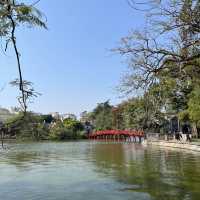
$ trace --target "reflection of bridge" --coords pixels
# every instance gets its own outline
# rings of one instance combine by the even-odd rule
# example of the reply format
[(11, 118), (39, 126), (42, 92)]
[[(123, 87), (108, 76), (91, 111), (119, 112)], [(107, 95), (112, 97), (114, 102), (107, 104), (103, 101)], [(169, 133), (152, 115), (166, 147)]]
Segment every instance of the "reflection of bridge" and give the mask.
[(94, 140), (112, 141), (116, 141), (121, 142), (123, 141), (128, 142), (142, 142), (142, 141), (145, 137), (145, 135), (143, 131), (136, 131), (118, 130), (105, 130), (103, 131), (97, 131), (89, 135), (89, 139)]

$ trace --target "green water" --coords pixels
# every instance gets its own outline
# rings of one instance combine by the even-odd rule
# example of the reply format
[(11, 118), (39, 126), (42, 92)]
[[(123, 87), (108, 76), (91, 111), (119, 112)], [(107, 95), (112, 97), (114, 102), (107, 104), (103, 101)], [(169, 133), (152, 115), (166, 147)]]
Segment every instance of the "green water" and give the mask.
[(0, 152), (0, 200), (91, 200), (148, 200), (152, 199), (159, 200), (200, 200), (200, 153), (196, 153), (179, 150), (175, 150), (155, 147), (145, 147), (141, 145), (127, 144), (105, 144), (85, 142), (72, 142), (68, 143), (37, 143), (7, 144), (9, 149)]

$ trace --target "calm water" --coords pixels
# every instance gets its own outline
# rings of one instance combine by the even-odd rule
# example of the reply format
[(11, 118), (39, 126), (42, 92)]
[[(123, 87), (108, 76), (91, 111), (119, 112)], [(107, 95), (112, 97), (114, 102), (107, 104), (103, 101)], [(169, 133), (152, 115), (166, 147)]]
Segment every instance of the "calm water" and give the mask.
[(9, 150), (0, 151), (0, 200), (98, 200), (151, 200), (200, 200), (200, 154), (196, 153), (167, 149), (160, 149), (157, 147), (145, 147), (141, 145), (127, 144), (100, 144), (85, 142), (74, 142), (70, 143), (37, 143), (9, 144)]

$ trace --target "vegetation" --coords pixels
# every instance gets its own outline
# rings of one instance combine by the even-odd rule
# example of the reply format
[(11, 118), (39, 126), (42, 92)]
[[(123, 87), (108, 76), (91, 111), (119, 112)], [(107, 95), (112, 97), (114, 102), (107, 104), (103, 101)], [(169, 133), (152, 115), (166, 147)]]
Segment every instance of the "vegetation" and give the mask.
[(48, 130), (43, 121), (43, 117), (30, 112), (27, 112), (25, 116), (24, 113), (21, 112), (19, 113), (13, 117), (8, 119), (5, 124), (6, 124), (7, 131), (6, 133), (8, 138), (13, 138), (27, 140), (36, 140), (47, 139), (48, 135)]
[[(93, 124), (96, 130), (103, 129), (142, 129), (149, 132), (151, 131), (161, 133), (166, 133), (170, 131), (170, 120), (175, 117), (179, 119), (179, 125), (190, 124), (192, 128), (192, 132), (194, 137), (200, 136), (200, 111), (199, 107), (200, 103), (200, 91), (199, 87), (200, 79), (200, 20), (200, 1), (194, 0), (175, 0), (159, 1), (155, 0), (140, 2), (142, 1), (129, 0), (129, 5), (134, 9), (146, 13), (147, 22), (144, 28), (140, 31), (134, 31), (128, 36), (121, 39), (121, 46), (112, 50), (124, 56), (128, 61), (129, 73), (124, 75), (123, 80), (120, 87), (120, 91), (125, 94), (133, 95), (134, 97), (114, 107), (107, 102), (100, 104), (90, 113), (88, 113), (88, 118)], [(136, 93), (141, 95), (135, 96)]]
[[(32, 83), (24, 80), (22, 71), (20, 55), (17, 44), (16, 30), (22, 25), (26, 25), (28, 27), (33, 27), (37, 26), (38, 27), (47, 28), (42, 14), (35, 6), (39, 1), (37, 1), (31, 4), (26, 4), (22, 1), (10, 0), (0, 0), (0, 33), (1, 41), (5, 43), (5, 47), (4, 51), (6, 52), (11, 43), (16, 59), (19, 76), (16, 80), (11, 82), (11, 84), (19, 88), (20, 94), (17, 98), (20, 104), (20, 108), (24, 115), (24, 121), (28, 120), (29, 116), (25, 116), (27, 111), (28, 104), (33, 97), (37, 97), (38, 93), (36, 93), (32, 86)], [(2, 143), (2, 148), (3, 146), (3, 128), (1, 133)]]
[[(124, 76), (121, 84), (120, 91), (126, 94), (134, 94), (134, 97), (127, 100), (116, 106), (112, 106), (108, 101), (98, 104), (96, 108), (90, 113), (84, 113), (84, 122), (92, 125), (96, 130), (113, 129), (140, 129), (155, 132), (164, 133), (169, 131), (169, 125), (172, 118), (177, 117), (181, 124), (190, 124), (192, 128), (193, 137), (198, 137), (200, 130), (200, 57), (200, 2), (197, 0), (153, 0), (141, 2), (142, 1), (129, 0), (128, 2), (132, 8), (140, 11), (146, 13), (147, 22), (141, 31), (134, 31), (129, 35), (123, 38), (120, 46), (114, 49), (114, 51), (126, 57), (128, 61), (129, 73)], [(16, 42), (15, 30), (19, 25), (24, 24), (46, 28), (42, 14), (32, 5), (27, 5), (13, 1), (8, 0), (0, 2), (1, 29), (0, 36), (6, 39), (6, 50), (10, 42), (13, 45), (17, 60), (19, 74), (19, 78), (12, 82), (12, 85), (19, 87), (21, 94), (18, 98), (20, 103), (22, 112), (13, 119), (7, 122), (8, 129), (14, 130), (14, 135), (21, 137), (26, 137), (37, 139), (53, 139), (58, 140), (79, 138), (83, 129), (83, 125), (79, 122), (70, 118), (63, 121), (57, 120), (50, 128), (46, 126), (45, 120), (31, 113), (23, 115), (27, 110), (27, 104), (32, 97), (37, 97), (38, 93), (35, 92), (30, 82), (23, 80), (21, 70), (20, 58)], [(141, 95), (135, 96), (136, 90)]]
[(30, 97), (35, 96), (34, 92), (35, 91), (26, 86), (30, 86), (30, 82), (27, 82), (23, 80), (22, 70), (21, 65), (20, 54), (17, 45), (16, 31), (19, 26), (22, 25), (26, 25), (30, 27), (38, 26), (43, 28), (47, 28), (45, 22), (44, 22), (42, 14), (35, 6), (36, 3), (32, 4), (29, 5), (22, 2), (20, 2), (13, 0), (1, 0), (0, 3), (0, 37), (4, 40), (6, 41), (5, 52), (6, 52), (9, 45), (11, 43), (13, 47), (17, 62), (17, 65), (19, 74), (19, 78), (14, 81), (15, 85), (17, 85), (21, 94), (18, 98), (18, 100), (20, 104), (21, 109), (25, 114), (27, 110), (27, 101)]
[(81, 139), (85, 138), (85, 134), (84, 127), (81, 122), (77, 120), (69, 118), (65, 119), (66, 120), (55, 119), (50, 115), (41, 115), (30, 112), (27, 112), (25, 116), (23, 112), (20, 112), (12, 117), (8, 118), (4, 124), (4, 137), (9, 139), (26, 140), (33, 140), (37, 141), (46, 140), (64, 140), (77, 139)]
[(128, 117), (128, 121), (132, 119), (131, 124), (135, 127), (139, 126), (147, 130), (157, 127), (160, 129), (170, 117), (178, 116), (181, 123), (190, 123), (193, 127), (192, 131), (195, 138), (198, 133), (200, 117), (199, 107), (200, 101), (199, 95), (200, 71), (200, 20), (200, 2), (196, 0), (186, 0), (148, 1), (143, 2), (131, 0), (129, 2), (132, 8), (146, 13), (147, 23), (143, 30), (133, 32), (128, 36), (123, 38), (121, 46), (113, 50), (128, 58), (128, 63), (130, 72), (124, 76), (120, 89), (121, 91), (129, 94), (139, 89), (141, 97), (131, 99), (128, 104), (132, 104), (130, 111), (132, 110), (132, 118)]
[(158, 110), (154, 110), (153, 101), (148, 101), (151, 99), (148, 97), (144, 98), (138, 97), (137, 98), (133, 98), (123, 102), (117, 106), (113, 106), (107, 101), (103, 103), (98, 104), (96, 108), (91, 112), (84, 115), (84, 120), (91, 123), (95, 130), (109, 130), (113, 129), (120, 130), (132, 130), (130, 129), (145, 130), (151, 131), (164, 132), (165, 130), (167, 121), (164, 117), (164, 114)]
[(64, 122), (58, 121), (50, 130), (49, 138), (54, 140), (58, 140), (75, 139), (81, 139), (85, 138), (84, 129), (84, 127), (81, 122), (78, 121), (70, 118), (68, 118), (64, 120), (62, 121)]

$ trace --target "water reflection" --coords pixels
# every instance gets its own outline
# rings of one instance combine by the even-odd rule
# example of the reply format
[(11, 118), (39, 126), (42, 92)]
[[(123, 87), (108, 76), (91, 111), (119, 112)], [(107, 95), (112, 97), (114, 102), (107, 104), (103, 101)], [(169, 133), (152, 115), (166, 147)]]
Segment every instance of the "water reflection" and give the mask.
[(123, 189), (124, 191), (143, 192), (150, 194), (155, 199), (164, 199), (177, 200), (190, 199), (199, 200), (200, 198), (200, 160), (200, 156), (190, 153), (174, 150), (154, 148), (151, 147), (145, 148), (139, 145), (134, 145), (130, 144), (122, 145), (120, 144), (116, 145), (97, 144), (94, 149), (93, 155), (98, 172), (104, 173), (111, 176), (119, 182), (128, 183), (129, 187)]
[(79, 142), (71, 143), (32, 143), (10, 144), (8, 150), (4, 151), (0, 151), (0, 199), (8, 200), (12, 199), (19, 200), (25, 199), (34, 200), (38, 199), (47, 200), (63, 200), (68, 199), (79, 200), (83, 199), (107, 200), (135, 199), (142, 200), (200, 200), (200, 154), (190, 153), (176, 150), (164, 149), (160, 149), (156, 147), (143, 147), (142, 145), (126, 144), (110, 144)]

